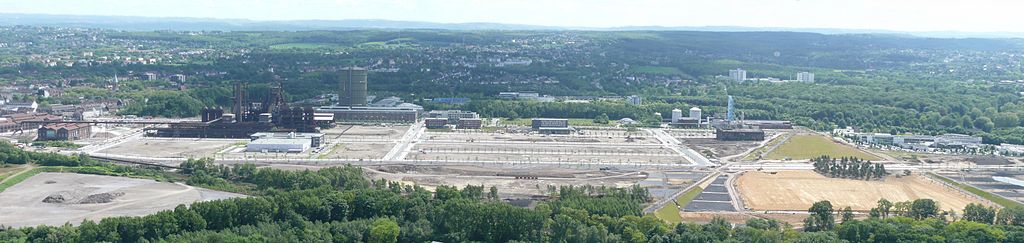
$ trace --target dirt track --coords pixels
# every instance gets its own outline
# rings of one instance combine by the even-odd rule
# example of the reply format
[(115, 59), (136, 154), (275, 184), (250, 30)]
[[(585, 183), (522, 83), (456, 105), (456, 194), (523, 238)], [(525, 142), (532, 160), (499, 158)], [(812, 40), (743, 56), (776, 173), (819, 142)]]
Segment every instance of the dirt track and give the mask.
[(850, 179), (827, 178), (813, 171), (781, 171), (774, 174), (752, 171), (743, 174), (737, 181), (737, 188), (746, 207), (754, 211), (775, 210), (806, 211), (814, 202), (824, 200), (832, 202), (834, 208), (838, 209), (848, 206), (857, 211), (867, 211), (874, 207), (879, 199), (884, 198), (892, 202), (907, 201), (923, 198), (929, 198), (937, 201), (941, 210), (961, 210), (968, 204), (981, 202), (959, 192), (917, 175), (899, 178), (891, 175), (883, 181), (869, 181)]

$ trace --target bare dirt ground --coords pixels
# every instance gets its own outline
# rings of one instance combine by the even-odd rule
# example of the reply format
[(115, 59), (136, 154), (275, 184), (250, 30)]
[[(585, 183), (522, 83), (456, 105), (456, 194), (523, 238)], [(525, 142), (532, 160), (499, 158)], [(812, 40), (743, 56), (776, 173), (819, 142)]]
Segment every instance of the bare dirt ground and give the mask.
[(248, 139), (208, 139), (186, 138), (139, 138), (119, 144), (110, 148), (99, 151), (100, 153), (104, 153), (120, 155), (158, 157), (176, 157), (180, 158), (195, 157), (210, 157), (215, 153), (237, 143), (248, 142)]
[(884, 198), (892, 202), (907, 201), (924, 198), (932, 199), (938, 202), (941, 210), (962, 210), (968, 203), (982, 203), (968, 196), (918, 175), (913, 175), (904, 177), (888, 176), (884, 181), (829, 178), (812, 171), (779, 171), (775, 173), (750, 171), (739, 177), (737, 181), (737, 189), (746, 207), (753, 211), (777, 210), (784, 211), (806, 211), (815, 201), (828, 200), (837, 208), (849, 206), (856, 211), (867, 211), (874, 207), (879, 199)]
[(62, 173), (40, 173), (0, 193), (0, 225), (16, 227), (42, 225), (60, 226), (66, 222), (78, 225), (83, 219), (98, 220), (106, 217), (147, 215), (163, 210), (172, 209), (180, 204), (237, 197), (244, 195), (197, 188), (181, 184), (157, 182), (152, 180), (108, 176)]
[(677, 137), (678, 140), (695, 150), (704, 154), (708, 154), (703, 151), (708, 151), (716, 157), (724, 157), (739, 154), (759, 145), (760, 141), (723, 141), (712, 138), (683, 138)]
[(323, 157), (325, 158), (339, 159), (382, 159), (395, 145), (395, 143), (341, 143), (332, 150), (328, 148), (331, 152)]
[(375, 126), (353, 125), (339, 125), (333, 128), (321, 131), (325, 134), (325, 139), (346, 141), (357, 140), (390, 141), (394, 141), (400, 138), (409, 128), (409, 126)]

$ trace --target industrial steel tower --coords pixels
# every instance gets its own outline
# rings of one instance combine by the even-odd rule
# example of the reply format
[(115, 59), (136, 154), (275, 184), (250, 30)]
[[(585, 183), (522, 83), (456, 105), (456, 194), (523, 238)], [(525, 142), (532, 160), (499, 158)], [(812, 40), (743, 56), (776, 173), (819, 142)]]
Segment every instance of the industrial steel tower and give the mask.
[(732, 95), (728, 96), (727, 113), (727, 121), (731, 123), (732, 122), (734, 121), (734, 103)]

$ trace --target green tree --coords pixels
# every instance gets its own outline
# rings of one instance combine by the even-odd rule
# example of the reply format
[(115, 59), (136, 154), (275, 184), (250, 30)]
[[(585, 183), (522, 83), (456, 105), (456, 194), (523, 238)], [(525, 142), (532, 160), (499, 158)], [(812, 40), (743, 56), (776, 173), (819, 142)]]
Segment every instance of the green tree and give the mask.
[(921, 219), (934, 217), (938, 216), (939, 210), (937, 203), (931, 199), (916, 199), (911, 203), (910, 208), (909, 214), (908, 216), (919, 220)]
[(393, 243), (397, 242), (400, 231), (398, 224), (394, 220), (383, 218), (381, 218), (374, 221), (370, 229), (369, 238), (367, 242), (376, 243)]
[(980, 204), (971, 203), (967, 205), (964, 209), (963, 218), (965, 220), (982, 223), (989, 224), (993, 224), (996, 215), (996, 211), (994, 208), (985, 206)]
[(1013, 113), (997, 113), (992, 119), (993, 124), (994, 122), (995, 127), (1002, 128), (1006, 128), (1017, 127), (1020, 121), (1017, 115)]
[(809, 231), (820, 231), (831, 230), (834, 226), (835, 223), (833, 207), (829, 201), (826, 200), (824, 201), (815, 202), (807, 211), (812, 214), (807, 217), (812, 223), (813, 221), (812, 227), (804, 227)]
[(885, 218), (889, 217), (891, 210), (893, 206), (893, 203), (883, 198), (879, 200), (878, 200), (876, 209), (881, 217), (881, 218)]
[(843, 208), (841, 218), (841, 222), (844, 223), (851, 221), (854, 217), (854, 214), (851, 208), (852, 207), (846, 206), (848, 207)]
[(609, 118), (607, 114), (608, 113), (601, 113), (600, 115), (596, 116), (593, 120), (594, 123), (601, 124), (608, 124), (609, 122)]
[(986, 132), (991, 132), (995, 125), (991, 119), (987, 117), (978, 117), (974, 122), (974, 126), (977, 128), (982, 130)]

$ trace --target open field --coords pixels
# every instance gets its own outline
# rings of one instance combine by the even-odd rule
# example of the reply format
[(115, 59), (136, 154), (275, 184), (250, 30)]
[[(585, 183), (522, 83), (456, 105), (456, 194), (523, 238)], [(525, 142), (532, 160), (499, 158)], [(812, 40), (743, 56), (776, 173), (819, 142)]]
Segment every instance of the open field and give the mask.
[(792, 136), (784, 143), (762, 158), (769, 160), (781, 160), (785, 159), (800, 160), (810, 159), (826, 155), (833, 157), (855, 157), (867, 160), (876, 161), (881, 159), (876, 156), (872, 155), (853, 147), (834, 141), (827, 137), (818, 135), (801, 134)]
[(856, 211), (867, 211), (876, 206), (877, 201), (883, 198), (895, 202), (926, 198), (937, 201), (941, 210), (962, 210), (968, 203), (982, 203), (980, 201), (919, 175), (915, 175), (903, 177), (889, 176), (883, 181), (870, 181), (849, 179), (829, 178), (812, 171), (791, 171), (765, 172), (749, 171), (737, 179), (737, 189), (746, 207), (754, 211), (776, 210), (783, 211), (806, 211), (815, 201), (830, 200), (836, 208), (849, 206)]
[(334, 147), (325, 149), (326, 152), (319, 157), (325, 159), (382, 159), (395, 145), (395, 143), (337, 143)]
[(237, 143), (250, 141), (247, 139), (220, 139), (198, 138), (147, 138), (134, 139), (100, 151), (100, 153), (104, 153), (120, 155), (154, 157), (175, 157), (179, 158), (200, 157), (208, 157)]
[(0, 225), (17, 227), (43, 224), (57, 226), (67, 223), (78, 224), (84, 219), (97, 220), (107, 217), (122, 216), (138, 216), (150, 214), (163, 210), (172, 209), (178, 205), (201, 201), (238, 197), (243, 195), (196, 188), (187, 185), (157, 182), (152, 180), (108, 176), (46, 172), (34, 176), (0, 193)]
[(338, 125), (338, 126), (330, 129), (326, 129), (322, 131), (325, 135), (324, 138), (329, 140), (352, 141), (394, 141), (400, 138), (409, 128), (409, 126), (378, 126), (356, 125)]

